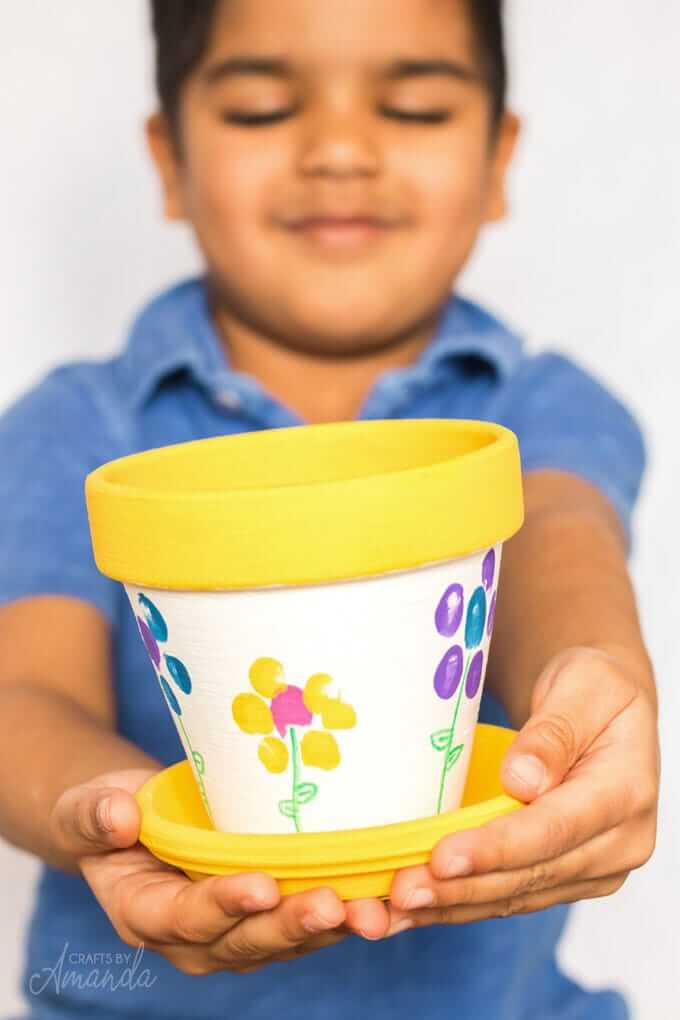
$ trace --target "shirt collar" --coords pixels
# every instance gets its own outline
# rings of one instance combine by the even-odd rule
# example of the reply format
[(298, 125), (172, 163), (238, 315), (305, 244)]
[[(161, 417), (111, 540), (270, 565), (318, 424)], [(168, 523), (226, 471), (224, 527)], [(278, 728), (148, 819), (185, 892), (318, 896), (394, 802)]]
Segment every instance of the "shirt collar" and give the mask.
[[(120, 360), (124, 390), (133, 409), (139, 409), (150, 399), (164, 379), (182, 370), (209, 393), (217, 395), (231, 385), (258, 393), (260, 388), (257, 380), (232, 370), (210, 315), (204, 275), (183, 282), (163, 292), (149, 303), (136, 318), (132, 326), (127, 347)], [(474, 303), (453, 294), (445, 305), (434, 337), (412, 365), (385, 373), (392, 380), (421, 383), (440, 376), (442, 371), (465, 356), (474, 356), (485, 362), (501, 381), (511, 374), (522, 354), (522, 341), (493, 316)]]
[(157, 388), (166, 378), (179, 371), (186, 370), (193, 379), (210, 390), (228, 369), (227, 359), (211, 321), (203, 277), (196, 277), (176, 285), (157, 296), (144, 307), (133, 323), (126, 349), (122, 356), (122, 367), (127, 396), (133, 408), (139, 408), (152, 397)]
[(468, 356), (477, 357), (486, 363), (503, 382), (511, 375), (522, 356), (523, 342), (519, 336), (512, 332), (495, 317), (480, 306), (453, 293), (445, 305), (434, 337), (412, 367), (426, 375), (435, 375), (443, 364)]

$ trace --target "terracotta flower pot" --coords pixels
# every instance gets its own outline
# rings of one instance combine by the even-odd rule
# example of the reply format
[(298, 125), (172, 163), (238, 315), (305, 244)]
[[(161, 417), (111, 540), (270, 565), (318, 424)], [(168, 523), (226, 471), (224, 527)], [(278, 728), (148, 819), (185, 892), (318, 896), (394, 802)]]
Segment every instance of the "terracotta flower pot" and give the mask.
[(236, 833), (318, 832), (390, 824), (453, 810), (460, 805), (471, 753), (493, 627), (503, 543), (521, 527), (523, 516), (520, 458), (515, 435), (498, 425), (474, 421), (423, 419), (351, 422), (261, 431), (173, 446), (124, 458), (101, 467), (89, 477), (86, 486), (94, 553), (101, 571), (123, 582), (160, 686), (176, 724), (204, 804), (216, 828)]

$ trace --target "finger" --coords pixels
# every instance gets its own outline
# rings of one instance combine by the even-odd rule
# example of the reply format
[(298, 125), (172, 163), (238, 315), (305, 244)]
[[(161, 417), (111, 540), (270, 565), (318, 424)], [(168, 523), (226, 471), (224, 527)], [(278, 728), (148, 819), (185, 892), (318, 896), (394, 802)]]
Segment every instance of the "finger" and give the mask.
[(558, 785), (601, 733), (636, 697), (636, 688), (623, 674), (620, 666), (604, 651), (593, 648), (570, 649), (561, 657), (553, 659), (536, 683), (538, 706), (506, 755), (502, 768), (502, 780), (507, 793), (521, 800), (531, 800)]
[[(340, 928), (331, 930), (320, 935), (311, 936), (304, 942), (297, 944), (294, 948), (283, 953), (277, 954), (247, 968), (247, 970), (260, 968), (271, 963), (288, 962), (317, 951), (340, 943), (346, 939), (349, 933), (342, 925)], [(243, 968), (239, 967), (239, 972), (244, 972)]]
[(221, 971), (227, 971), (242, 974), (254, 973), (273, 963), (286, 962), (315, 951), (337, 944), (347, 937), (347, 932), (340, 929), (310, 937), (307, 942), (297, 945), (292, 949), (265, 957), (240, 960), (216, 959), (210, 948), (203, 945), (162, 947), (159, 951), (181, 972), (195, 976), (203, 976)]
[(486, 904), (581, 881), (604, 879), (615, 873), (628, 872), (638, 866), (642, 851), (639, 846), (639, 841), (626, 826), (605, 833), (552, 861), (539, 862), (531, 867), (439, 882), (435, 880), (427, 867), (407, 869), (395, 876), (390, 899), (391, 903), (400, 910), (412, 911), (420, 908)]
[(129, 930), (141, 941), (158, 945), (207, 945), (222, 936), (248, 915), (272, 909), (280, 902), (280, 895), (275, 880), (263, 873), (250, 873), (234, 876), (212, 876), (195, 882), (173, 869), (161, 874), (155, 873), (129, 876), (125, 888), (116, 895), (117, 913)]
[(209, 943), (222, 936), (247, 916), (271, 910), (280, 903), (281, 898), (276, 881), (266, 873), (246, 873), (236, 876), (219, 876), (207, 878), (182, 889), (174, 900), (170, 932), (182, 942)]
[(218, 959), (234, 962), (252, 962), (291, 950), (315, 936), (339, 928), (345, 922), (345, 908), (333, 890), (329, 888), (320, 888), (284, 898), (276, 909), (244, 919), (213, 944), (213, 952)]
[(380, 899), (364, 899), (345, 902), (346, 921), (345, 926), (352, 932), (364, 938), (371, 940), (376, 940), (385, 936), (389, 925), (389, 914), (387, 906)]
[(140, 809), (133, 795), (127, 791), (114, 787), (93, 787), (86, 784), (67, 789), (58, 799), (51, 813), (49, 826), (55, 843), (59, 849), (76, 857), (94, 854), (132, 846), (137, 842), (140, 828)]
[(391, 913), (389, 936), (396, 934), (406, 925), (417, 927), (435, 924), (463, 924), (495, 918), (504, 918), (546, 909), (556, 905), (612, 895), (620, 889), (628, 876), (628, 872), (601, 879), (571, 883), (550, 889), (483, 904), (442, 907), (406, 913), (394, 907)]
[(432, 874), (440, 880), (468, 875), (519, 869), (552, 860), (622, 823), (628, 815), (628, 793), (627, 766), (625, 760), (619, 764), (610, 753), (602, 760), (602, 767), (591, 761), (575, 771), (561, 785), (522, 809), (492, 821), (479, 828), (455, 833), (440, 840), (433, 851), (430, 863)]

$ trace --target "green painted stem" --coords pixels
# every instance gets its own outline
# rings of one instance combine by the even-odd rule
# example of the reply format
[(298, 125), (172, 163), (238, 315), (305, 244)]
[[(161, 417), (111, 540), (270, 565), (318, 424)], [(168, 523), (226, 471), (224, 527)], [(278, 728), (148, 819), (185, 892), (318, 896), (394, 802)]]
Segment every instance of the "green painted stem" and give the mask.
[(293, 819), (295, 824), (296, 832), (300, 832), (300, 824), (297, 799), (298, 775), (297, 738), (294, 727), (290, 726), (290, 731), (292, 754), (291, 752), (292, 763), (293, 785), (292, 797), (293, 813)]
[(206, 807), (208, 806), (208, 801), (203, 781), (202, 775), (196, 765), (193, 748), (180, 714), (177, 717), (190, 750), (191, 758), (192, 762), (195, 767), (195, 771), (198, 776), (198, 779), (201, 795)]
[(448, 743), (444, 752), (444, 758), (440, 782), (437, 810), (437, 814), (441, 814), (441, 808), (443, 799), (446, 777), (448, 772), (446, 765), (448, 757), (453, 741), (457, 719), (471, 659), (472, 651), (469, 651), (463, 676), (461, 680), (453, 717), (449, 733)]

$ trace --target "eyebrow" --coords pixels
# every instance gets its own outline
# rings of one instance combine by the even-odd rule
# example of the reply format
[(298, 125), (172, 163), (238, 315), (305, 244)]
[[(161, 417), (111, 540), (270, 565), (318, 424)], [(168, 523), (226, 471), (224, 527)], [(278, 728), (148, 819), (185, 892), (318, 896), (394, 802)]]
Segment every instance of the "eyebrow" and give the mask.
[(281, 78), (289, 78), (293, 76), (293, 69), (289, 62), (278, 58), (247, 56), (240, 56), (225, 59), (214, 64), (206, 69), (203, 76), (205, 81), (209, 84), (215, 83), (225, 78), (243, 75), (257, 75)]
[(397, 80), (425, 76), (447, 76), (463, 81), (478, 81), (480, 76), (474, 69), (460, 62), (446, 59), (435, 59), (431, 60), (398, 60), (388, 68), (387, 75), (390, 79)]
[[(251, 56), (245, 55), (224, 59), (208, 67), (202, 76), (207, 84), (213, 84), (225, 78), (252, 75), (290, 79), (295, 75), (293, 65), (283, 58)], [(402, 80), (412, 78), (430, 76), (448, 76), (460, 81), (480, 81), (480, 75), (470, 67), (457, 61), (445, 59), (403, 59), (391, 63), (386, 70), (386, 77), (391, 80)]]

